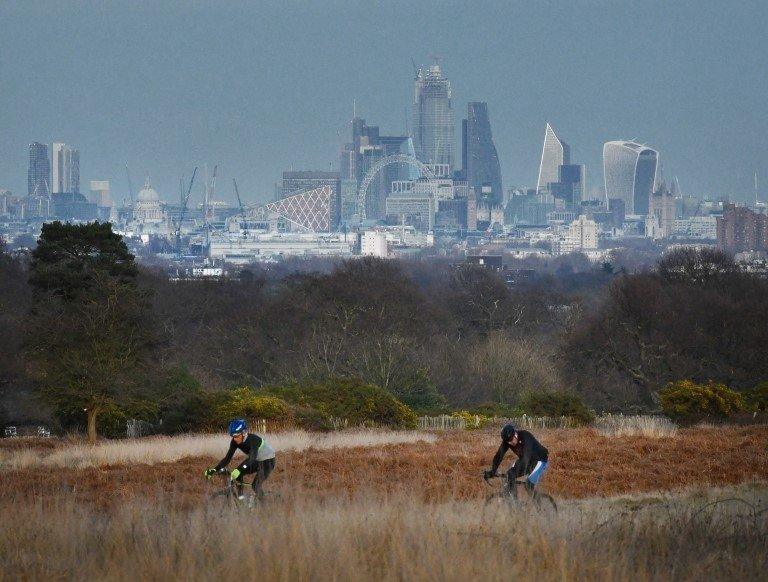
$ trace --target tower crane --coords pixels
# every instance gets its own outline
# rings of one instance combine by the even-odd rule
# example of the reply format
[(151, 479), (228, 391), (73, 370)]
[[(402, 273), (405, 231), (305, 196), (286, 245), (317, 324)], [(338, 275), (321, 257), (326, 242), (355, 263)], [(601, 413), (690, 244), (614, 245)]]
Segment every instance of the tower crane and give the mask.
[(211, 210), (211, 200), (214, 195), (218, 164), (216, 164), (213, 171), (213, 175), (209, 185), (206, 185), (206, 188), (204, 204), (204, 225), (206, 236), (206, 248), (209, 248), (210, 244), (210, 229), (211, 227), (210, 222), (212, 213)]
[(135, 202), (134, 197), (134, 193), (131, 179), (127, 162), (126, 161), (125, 166), (126, 173), (128, 184), (129, 192), (129, 196), (131, 204), (132, 206)]
[(192, 188), (198, 167), (195, 167), (186, 193), (182, 200), (182, 205), (176, 230), (174, 240), (175, 238), (175, 246), (177, 254), (180, 254), (181, 250), (181, 245), (180, 241), (182, 224), (185, 216)]
[(237, 199), (240, 210), (240, 213), (242, 217), (242, 221), (240, 226), (243, 231), (243, 237), (247, 238), (248, 235), (247, 220), (244, 206), (242, 202), (236, 180), (237, 179), (233, 178), (234, 189)]

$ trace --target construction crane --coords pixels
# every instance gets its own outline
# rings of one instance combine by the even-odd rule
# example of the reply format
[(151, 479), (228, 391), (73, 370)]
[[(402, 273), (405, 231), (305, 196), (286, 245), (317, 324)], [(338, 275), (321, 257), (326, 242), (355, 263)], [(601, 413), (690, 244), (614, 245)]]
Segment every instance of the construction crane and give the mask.
[(134, 203), (134, 193), (131, 179), (127, 162), (126, 161), (125, 166), (127, 179), (128, 183), (129, 191), (129, 196), (131, 204), (132, 206)]
[(419, 70), (414, 59), (411, 56), (411, 61), (414, 72), (414, 77), (415, 79), (419, 77), (418, 76)]
[(244, 238), (247, 238), (248, 235), (247, 220), (244, 206), (242, 202), (236, 180), (237, 179), (233, 178), (234, 189), (240, 210), (240, 213), (242, 217), (242, 221), (239, 227), (242, 229)]
[(181, 251), (181, 230), (192, 188), (198, 167), (195, 167), (186, 193), (182, 200), (182, 205), (176, 230), (175, 235), (175, 248), (178, 255)]
[(217, 163), (214, 167), (213, 175), (209, 185), (205, 185), (207, 186), (205, 194), (204, 207), (204, 225), (206, 236), (206, 248), (210, 248), (210, 235), (211, 225), (210, 221), (212, 216), (211, 206), (211, 202), (214, 195), (218, 164)]

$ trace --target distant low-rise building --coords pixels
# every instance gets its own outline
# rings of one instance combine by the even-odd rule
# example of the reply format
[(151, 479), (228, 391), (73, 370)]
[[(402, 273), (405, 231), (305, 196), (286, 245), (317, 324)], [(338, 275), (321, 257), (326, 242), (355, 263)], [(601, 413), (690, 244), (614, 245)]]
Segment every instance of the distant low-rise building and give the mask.
[(581, 215), (566, 228), (563, 236), (553, 242), (553, 252), (560, 254), (567, 254), (573, 252), (596, 250), (598, 247), (598, 228), (597, 223), (583, 215)]
[(308, 233), (267, 233), (251, 234), (247, 237), (238, 236), (218, 237), (210, 239), (209, 258), (231, 264), (247, 264), (253, 262), (274, 262), (283, 258), (297, 256), (303, 257), (324, 256), (352, 256), (357, 245), (357, 237), (335, 233), (306, 232)]
[(675, 237), (708, 240), (713, 240), (717, 239), (717, 218), (714, 216), (694, 216), (687, 218), (674, 220), (673, 233)]
[(754, 251), (768, 251), (768, 216), (754, 212), (748, 208), (725, 203), (723, 210), (723, 215), (717, 218), (717, 243), (719, 248), (728, 252), (734, 253)]
[(389, 258), (389, 248), (386, 235), (385, 233), (377, 231), (367, 231), (362, 235), (361, 242), (361, 254), (364, 256), (371, 256), (379, 258)]

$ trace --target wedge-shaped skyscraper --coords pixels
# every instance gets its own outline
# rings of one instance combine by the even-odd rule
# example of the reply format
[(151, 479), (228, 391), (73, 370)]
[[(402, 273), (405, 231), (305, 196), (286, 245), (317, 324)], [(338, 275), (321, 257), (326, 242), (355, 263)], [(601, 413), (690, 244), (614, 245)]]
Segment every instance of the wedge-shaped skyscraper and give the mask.
[(617, 199), (623, 200), (627, 214), (642, 215), (648, 215), (650, 197), (657, 186), (657, 172), (659, 155), (657, 151), (644, 145), (629, 141), (613, 141), (604, 143), (603, 150), (603, 159), (606, 200)]
[(548, 183), (555, 183), (559, 181), (559, 169), (561, 165), (570, 165), (570, 147), (558, 138), (550, 124), (546, 123), (545, 135), (537, 184), (537, 193), (548, 189)]

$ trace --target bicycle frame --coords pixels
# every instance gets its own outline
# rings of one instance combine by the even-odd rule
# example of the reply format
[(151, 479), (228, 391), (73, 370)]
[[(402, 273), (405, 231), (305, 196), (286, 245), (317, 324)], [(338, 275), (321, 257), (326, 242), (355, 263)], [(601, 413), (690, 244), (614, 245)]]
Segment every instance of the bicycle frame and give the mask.
[(243, 498), (243, 492), (245, 485), (251, 485), (252, 483), (244, 480), (240, 481), (231, 478), (230, 471), (225, 469), (218, 472), (219, 476), (227, 478), (227, 483), (225, 488), (216, 492), (211, 495), (213, 497), (224, 496), (235, 504), (239, 504)]
[[(504, 499), (514, 499), (516, 502), (518, 498), (517, 491), (517, 486), (523, 485), (527, 485), (527, 480), (514, 480), (511, 484), (506, 476), (497, 474), (491, 477), (483, 476), (484, 480), (489, 487), (494, 487), (490, 482), (490, 479), (498, 478), (502, 479), (501, 490), (495, 496)], [(528, 491), (532, 500), (538, 509), (542, 510), (542, 500), (546, 500), (551, 505), (555, 512), (557, 511), (557, 505), (553, 497), (549, 494), (537, 492), (535, 488), (529, 488)], [(513, 483), (515, 487), (510, 487)]]

